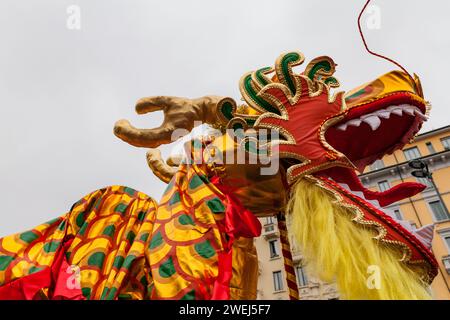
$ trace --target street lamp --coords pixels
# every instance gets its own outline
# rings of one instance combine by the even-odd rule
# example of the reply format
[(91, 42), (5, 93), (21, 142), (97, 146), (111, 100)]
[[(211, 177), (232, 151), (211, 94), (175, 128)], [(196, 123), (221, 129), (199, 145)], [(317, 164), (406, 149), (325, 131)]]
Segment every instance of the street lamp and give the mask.
[(416, 169), (411, 172), (411, 174), (415, 177), (420, 178), (424, 178), (428, 179), (431, 183), (436, 192), (441, 203), (447, 216), (449, 216), (449, 212), (447, 207), (436, 185), (432, 176), (432, 172), (429, 171), (428, 164), (424, 161), (420, 159), (416, 159), (408, 162), (409, 167), (413, 168), (411, 169)]

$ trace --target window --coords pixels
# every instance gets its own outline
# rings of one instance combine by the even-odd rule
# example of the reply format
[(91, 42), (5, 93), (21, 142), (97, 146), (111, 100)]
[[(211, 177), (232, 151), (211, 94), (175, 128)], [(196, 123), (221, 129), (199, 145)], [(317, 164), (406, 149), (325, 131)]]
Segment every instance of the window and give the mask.
[(431, 142), (426, 142), (426, 145), (430, 154), (436, 153), (436, 152)]
[(429, 205), (432, 211), (436, 221), (441, 221), (445, 220), (450, 219), (450, 217), (445, 211), (445, 209), (441, 202), (438, 200), (430, 202), (429, 201)]
[(443, 138), (442, 137), (441, 142), (445, 150), (450, 150), (450, 136), (448, 136)]
[(446, 228), (448, 229), (443, 230), (439, 230), (438, 232), (440, 235), (443, 241), (447, 248), (448, 252), (450, 252), (450, 229)]
[(397, 219), (399, 220), (403, 220), (403, 218), (400, 212), (400, 210), (396, 209), (395, 211), (394, 209), (394, 214)]
[(269, 240), (270, 257), (270, 258), (274, 258), (279, 256), (278, 251), (278, 240), (271, 240), (270, 242)]
[(375, 162), (370, 165), (370, 169), (373, 170), (377, 170), (385, 167), (383, 160), (379, 159), (375, 161)]
[(297, 275), (298, 286), (304, 286), (308, 285), (308, 280), (306, 272), (304, 266), (302, 266), (300, 265), (296, 267), (296, 271)]
[(419, 183), (424, 184), (427, 188), (430, 187), (431, 187), (431, 183), (429, 179), (427, 178), (416, 178)]
[(277, 271), (273, 272), (274, 290), (275, 291), (279, 291), (283, 290), (283, 285), (281, 271)]
[(417, 147), (414, 147), (406, 149), (403, 152), (406, 159), (407, 160), (412, 160), (421, 157), (421, 155), (419, 149)]
[(445, 234), (447, 235), (443, 235), (443, 237), (444, 241), (447, 246), (447, 247), (450, 251), (450, 234)]
[(271, 224), (275, 223), (274, 222), (274, 218), (271, 216), (272, 217), (267, 217), (266, 220), (266, 225)]
[(389, 182), (387, 180), (383, 180), (383, 181), (378, 182), (379, 190), (382, 192), (390, 188)]

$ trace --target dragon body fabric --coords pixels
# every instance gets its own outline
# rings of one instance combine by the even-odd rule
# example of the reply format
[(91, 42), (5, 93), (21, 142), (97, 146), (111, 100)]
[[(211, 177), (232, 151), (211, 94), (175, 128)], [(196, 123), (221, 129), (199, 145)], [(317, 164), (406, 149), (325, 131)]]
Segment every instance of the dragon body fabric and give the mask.
[[(428, 114), (419, 79), (396, 70), (349, 92), (330, 93), (340, 84), (334, 76), (335, 64), (331, 58), (323, 56), (312, 60), (300, 74), (292, 69), (304, 62), (301, 52), (289, 52), (278, 57), (274, 68), (264, 68), (245, 74), (240, 80), (240, 88), (245, 104), (238, 106), (233, 99), (211, 96), (194, 99), (158, 96), (139, 100), (135, 110), (140, 114), (163, 110), (165, 116), (163, 124), (156, 129), (137, 129), (125, 120), (118, 121), (114, 129), (115, 135), (133, 146), (149, 148), (147, 161), (154, 174), (169, 185), (159, 203), (143, 193), (127, 187), (113, 186), (92, 192), (74, 204), (67, 214), (28, 231), (0, 239), (0, 299), (256, 299), (258, 268), (253, 238), (260, 235), (261, 226), (257, 218), (282, 214), (286, 216), (289, 231), (299, 245), (312, 272), (325, 281), (335, 281), (343, 299), (424, 299), (432, 297), (427, 288), (437, 273), (437, 263), (430, 249), (432, 227), (413, 229), (406, 223), (398, 220), (385, 207), (394, 202), (415, 195), (425, 187), (417, 183), (404, 183), (382, 192), (367, 190), (355, 174), (383, 156), (401, 148), (417, 134)], [(210, 125), (208, 134), (186, 140), (182, 156), (163, 161), (157, 147), (184, 136), (201, 123)], [(372, 283), (368, 276), (370, 270), (378, 271), (378, 278)]]

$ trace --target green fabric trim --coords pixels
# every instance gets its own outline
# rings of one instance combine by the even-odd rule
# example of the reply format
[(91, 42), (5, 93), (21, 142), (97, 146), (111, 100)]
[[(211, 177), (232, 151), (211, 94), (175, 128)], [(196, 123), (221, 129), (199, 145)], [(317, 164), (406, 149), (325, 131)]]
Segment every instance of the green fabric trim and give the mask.
[(222, 105), (221, 107), (221, 111), (225, 118), (229, 120), (230, 120), (234, 117), (233, 114), (233, 106), (229, 101), (225, 101)]
[(91, 266), (96, 266), (100, 268), (103, 266), (104, 260), (106, 256), (105, 255), (103, 252), (97, 252), (93, 254), (88, 258), (88, 265)]
[(259, 83), (263, 86), (267, 85), (268, 83), (264, 77), (263, 73), (271, 69), (270, 67), (265, 67), (260, 69), (255, 72), (255, 75)]
[(338, 80), (334, 77), (330, 77), (328, 78), (323, 82), (326, 82), (324, 83), (328, 85), (335, 84), (335, 85), (339, 84)]
[(39, 238), (39, 235), (35, 233), (32, 231), (28, 231), (21, 234), (20, 234), (19, 238), (23, 241), (29, 244), (30, 243), (31, 243), (35, 240)]
[(212, 246), (209, 240), (206, 240), (206, 241), (194, 245), (194, 247), (197, 253), (202, 257), (207, 259), (213, 257), (216, 253), (215, 249)]
[(251, 85), (252, 79), (251, 80), (251, 75), (248, 75), (244, 80), (244, 89), (246, 92), (255, 103), (262, 108), (267, 111), (270, 112), (280, 115), (279, 111), (266, 101), (257, 96), (257, 93), (256, 93)]
[(173, 262), (172, 257), (169, 257), (165, 262), (161, 264), (158, 271), (159, 271), (159, 275), (164, 278), (168, 278), (175, 274), (176, 272)]
[(318, 62), (313, 66), (308, 74), (308, 77), (312, 80), (314, 80), (314, 78), (317, 72), (321, 70), (330, 71), (331, 71), (331, 64), (326, 60), (322, 60)]
[(160, 231), (158, 231), (152, 238), (150, 242), (149, 248), (152, 249), (157, 247), (163, 243), (163, 239)]
[(188, 214), (184, 214), (179, 216), (178, 220), (181, 225), (195, 225), (195, 223), (191, 216), (187, 215)]
[(282, 58), (281, 63), (281, 70), (284, 78), (293, 96), (296, 92), (296, 87), (292, 78), (289, 72), (291, 69), (289, 65), (291, 63), (296, 61), (300, 58), (299, 54), (295, 52), (290, 52), (292, 53), (288, 53)]
[(8, 256), (0, 256), (0, 271), (2, 271), (6, 269), (13, 260), (14, 262), (14, 257)]
[(214, 213), (221, 213), (225, 212), (225, 206), (222, 201), (218, 198), (214, 198), (212, 199), (207, 201), (206, 203), (210, 210)]
[(346, 100), (350, 100), (358, 97), (362, 95), (366, 92), (365, 89), (366, 88), (363, 88), (353, 94), (347, 97), (346, 96)]

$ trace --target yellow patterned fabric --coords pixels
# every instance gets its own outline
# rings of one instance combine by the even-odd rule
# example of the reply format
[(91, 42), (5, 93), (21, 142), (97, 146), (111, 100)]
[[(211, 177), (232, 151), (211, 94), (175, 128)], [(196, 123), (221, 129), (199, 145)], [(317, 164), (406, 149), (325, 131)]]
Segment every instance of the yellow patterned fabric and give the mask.
[[(158, 299), (209, 299), (213, 296), (219, 271), (219, 254), (225, 250), (224, 244), (227, 240), (220, 229), (225, 217), (225, 210), (228, 203), (223, 198), (223, 194), (212, 184), (208, 180), (205, 171), (196, 166), (189, 167), (182, 165), (170, 183), (162, 198), (157, 212), (152, 239), (149, 245), (149, 258), (154, 283), (153, 298)], [(249, 275), (244, 275), (244, 271), (257, 270), (257, 261), (252, 239), (243, 238), (233, 244), (234, 255), (233, 264), (233, 276), (230, 283), (231, 288), (230, 293), (231, 298), (242, 298), (251, 299), (256, 297), (256, 272), (254, 272), (250, 283), (240, 281), (244, 276), (247, 280)], [(246, 247), (247, 252), (243, 250), (242, 246)]]
[[(226, 197), (207, 179), (206, 171), (196, 166), (181, 165), (178, 172), (169, 184), (159, 206), (147, 195), (127, 187), (113, 186), (93, 192), (74, 204), (70, 212), (59, 218), (39, 226), (29, 231), (0, 239), (0, 287), (11, 284), (19, 279), (27, 277), (51, 267), (61, 249), (79, 284), (84, 299), (213, 299), (218, 287), (220, 257), (226, 250), (228, 240), (222, 229), (227, 205)], [(252, 239), (239, 238), (233, 243), (232, 278), (227, 284), (230, 298), (251, 299), (256, 297), (257, 258)], [(53, 288), (42, 288), (39, 292), (41, 298), (52, 298)]]
[(151, 232), (157, 206), (153, 200), (146, 195), (130, 188), (118, 186), (112, 186), (105, 189), (95, 191), (74, 204), (70, 212), (59, 218), (39, 226), (32, 230), (0, 239), (0, 286), (17, 279), (40, 271), (51, 266), (54, 261), (55, 255), (62, 245), (64, 240), (73, 239), (65, 254), (68, 263), (74, 267), (84, 297), (88, 299), (106, 299), (125, 298), (142, 299), (146, 297), (148, 284), (151, 283), (151, 277), (145, 262), (144, 252), (147, 241)]
[[(217, 277), (217, 259), (217, 251), (223, 250), (221, 234), (215, 221), (224, 219), (225, 206), (218, 196), (218, 190), (212, 190), (203, 172), (198, 173), (195, 169), (188, 170), (184, 164), (179, 170), (170, 183), (160, 202), (155, 222), (152, 240), (149, 246), (149, 259), (154, 280), (154, 298), (169, 298), (173, 299), (184, 298), (194, 298), (195, 292), (210, 296), (214, 278)], [(208, 284), (207, 278), (211, 278)], [(200, 278), (205, 280), (200, 282)]]

